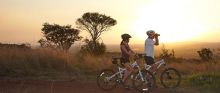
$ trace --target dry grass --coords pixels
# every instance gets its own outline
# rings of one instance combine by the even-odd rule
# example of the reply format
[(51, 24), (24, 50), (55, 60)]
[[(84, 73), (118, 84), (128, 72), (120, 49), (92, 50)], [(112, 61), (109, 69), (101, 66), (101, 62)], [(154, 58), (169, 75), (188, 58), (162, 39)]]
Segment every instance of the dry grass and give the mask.
[(171, 63), (168, 65), (177, 69), (183, 74), (189, 74), (187, 75), (192, 74), (198, 73), (209, 72), (219, 72), (220, 70), (220, 62), (215, 63), (217, 64), (204, 62), (199, 63), (187, 62), (173, 63), (175, 62)]
[(173, 67), (177, 69), (183, 74), (187, 75), (201, 73), (216, 72), (217, 74), (219, 70), (220, 72), (220, 61), (212, 62), (205, 62), (197, 60), (191, 59), (181, 59), (179, 60), (174, 60), (169, 63), (168, 63), (170, 67)]
[(51, 50), (39, 49), (31, 50), (19, 49), (13, 48), (15, 49), (1, 49), (0, 58), (0, 64), (1, 68), (0, 69), (1, 75), (11, 75), (20, 76), (24, 75), (25, 76), (41, 74), (45, 72), (62, 71), (64, 71), (66, 67), (66, 63), (65, 54), (61, 52), (56, 52)]
[[(47, 49), (19, 49), (16, 48), (12, 49), (0, 49), (0, 77), (10, 77), (23, 78), (30, 77), (34, 79), (63, 79), (68, 80), (66, 79), (77, 80), (92, 80), (92, 81), (96, 80), (96, 76), (99, 71), (105, 68), (112, 68), (111, 58), (114, 57), (119, 57), (121, 53), (114, 52), (116, 53), (106, 53), (105, 55), (97, 57), (86, 55), (83, 56), (79, 53), (72, 53), (55, 50)], [(179, 71), (181, 72), (182, 78), (181, 87), (186, 87), (190, 86), (188, 83), (189, 81), (191, 85), (193, 84), (195, 85), (192, 80), (192, 76), (197, 76), (194, 78), (200, 77), (199, 74), (203, 75), (203, 73), (218, 73), (219, 75), (220, 67), (220, 59), (215, 59), (215, 61), (213, 62), (204, 62), (198, 59), (194, 59), (174, 58), (176, 59), (171, 59), (167, 61), (169, 67), (171, 67), (175, 68)], [(207, 86), (212, 88), (212, 85)]]
[[(19, 49), (13, 48), (15, 49), (0, 49), (0, 76), (24, 77), (31, 76), (37, 77), (48, 76), (54, 77), (59, 76), (73, 76), (76, 78), (81, 77), (79, 78), (86, 77), (91, 77), (95, 78), (98, 71), (105, 68), (110, 68), (112, 67), (111, 60), (112, 56), (115, 57), (119, 57), (119, 53), (108, 53), (102, 56), (97, 57), (86, 55), (83, 56), (77, 53), (73, 54), (55, 50), (47, 49), (31, 49), (29, 50)], [(183, 75), (191, 75), (196, 73), (211, 72), (216, 72), (220, 71), (220, 63), (218, 60), (215, 65), (207, 62), (203, 62), (199, 60), (191, 59), (187, 59), (177, 58), (172, 60), (168, 61), (168, 65), (175, 68), (180, 71)]]
[(64, 76), (62, 77), (68, 76), (76, 78), (79, 77), (86, 77), (86, 75), (90, 75), (92, 72), (94, 77), (94, 72), (100, 71), (102, 69), (111, 66), (111, 61), (108, 56), (97, 57), (93, 57), (88, 55), (86, 56), (82, 56), (78, 54), (72, 54), (65, 52), (56, 50), (46, 49), (22, 49), (14, 48), (12, 49), (0, 49), (0, 77), (42, 77), (47, 76), (54, 77), (59, 76), (57, 77)]

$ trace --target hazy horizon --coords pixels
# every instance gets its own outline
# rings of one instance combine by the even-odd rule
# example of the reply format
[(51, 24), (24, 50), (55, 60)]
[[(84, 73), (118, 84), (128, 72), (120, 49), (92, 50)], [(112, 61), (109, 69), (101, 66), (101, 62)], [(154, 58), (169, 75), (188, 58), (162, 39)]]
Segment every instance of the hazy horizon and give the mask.
[[(199, 56), (197, 52), (198, 51), (199, 51), (203, 48), (210, 48), (212, 52), (213, 51), (215, 55), (219, 55), (220, 53), (220, 42), (196, 42), (198, 43), (192, 42), (177, 42), (179, 43), (175, 42), (177, 43), (169, 43), (163, 44), (162, 42), (159, 46), (155, 46), (155, 56), (157, 56), (161, 53), (161, 49), (164, 44), (165, 48), (169, 50), (169, 51), (174, 50), (176, 55), (176, 57), (189, 58), (199, 58)], [(130, 44), (131, 49), (138, 53), (144, 53), (144, 44)], [(120, 45), (118, 44), (113, 44), (111, 45), (107, 44), (106, 47), (107, 48), (107, 52), (116, 52), (120, 53)], [(80, 50), (81, 45), (80, 47), (80, 45), (74, 45), (70, 50), (70, 52), (75, 52), (79, 50)]]

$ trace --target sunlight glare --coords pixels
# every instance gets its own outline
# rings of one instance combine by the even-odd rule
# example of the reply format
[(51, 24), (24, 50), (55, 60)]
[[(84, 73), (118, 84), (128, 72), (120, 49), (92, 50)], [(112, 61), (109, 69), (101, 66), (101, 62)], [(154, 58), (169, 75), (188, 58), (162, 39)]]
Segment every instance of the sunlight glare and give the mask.
[[(146, 31), (150, 30), (154, 30), (161, 35), (160, 37), (161, 41), (166, 42), (171, 42), (188, 41), (192, 40), (194, 37), (198, 36), (201, 32), (206, 31), (196, 18), (193, 13), (187, 13), (189, 12), (193, 12), (193, 10), (190, 10), (190, 7), (194, 7), (190, 4), (187, 4), (187, 7), (189, 8), (185, 8), (182, 3), (189, 3), (184, 1), (180, 2), (173, 0), (169, 0), (176, 3), (174, 4), (170, 3), (164, 0), (165, 1), (156, 2), (151, 5), (152, 6), (142, 7), (143, 8), (139, 10), (139, 16), (135, 22), (134, 23), (133, 29), (134, 33), (136, 36), (136, 38), (143, 41), (146, 37), (147, 39)], [(161, 9), (166, 10), (161, 12)]]

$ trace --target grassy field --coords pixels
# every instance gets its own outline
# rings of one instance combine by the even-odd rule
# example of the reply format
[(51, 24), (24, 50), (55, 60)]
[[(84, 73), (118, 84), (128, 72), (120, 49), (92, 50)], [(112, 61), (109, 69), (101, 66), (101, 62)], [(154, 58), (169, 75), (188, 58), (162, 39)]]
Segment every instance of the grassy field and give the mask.
[[(69, 53), (56, 50), (46, 49), (36, 48), (38, 49), (8, 49), (4, 48), (0, 50), (0, 77), (9, 78), (35, 79), (42, 80), (46, 79), (47, 80), (64, 80), (95, 81), (97, 73), (102, 69), (107, 68), (114, 68), (111, 62), (111, 57), (118, 57), (121, 55), (118, 53), (107, 53), (103, 56), (95, 57), (87, 55), (82, 56), (80, 53)], [(177, 57), (177, 58), (170, 59), (167, 61), (169, 66), (175, 68), (180, 71), (182, 76), (182, 80), (181, 87), (204, 89), (216, 92), (220, 90), (219, 89), (220, 83), (215, 83), (220, 81), (220, 62), (217, 57), (214, 61), (208, 62), (201, 61), (200, 59), (186, 59)]]

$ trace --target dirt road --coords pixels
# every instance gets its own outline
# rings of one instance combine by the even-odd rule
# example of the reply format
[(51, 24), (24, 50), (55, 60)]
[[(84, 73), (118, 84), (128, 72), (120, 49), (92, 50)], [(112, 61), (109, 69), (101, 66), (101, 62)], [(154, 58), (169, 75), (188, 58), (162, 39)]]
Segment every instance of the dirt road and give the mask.
[[(118, 87), (111, 91), (104, 91), (99, 88), (98, 87), (95, 82), (89, 82), (71, 81), (39, 81), (41, 80), (35, 81), (31, 80), (27, 81), (21, 80), (0, 80), (0, 93), (140, 93), (133, 89), (129, 90), (124, 89), (122, 86), (118, 86)], [(170, 90), (168, 89), (158, 88), (153, 90), (149, 93), (200, 93), (198, 92), (189, 90), (179, 89), (174, 89)]]

